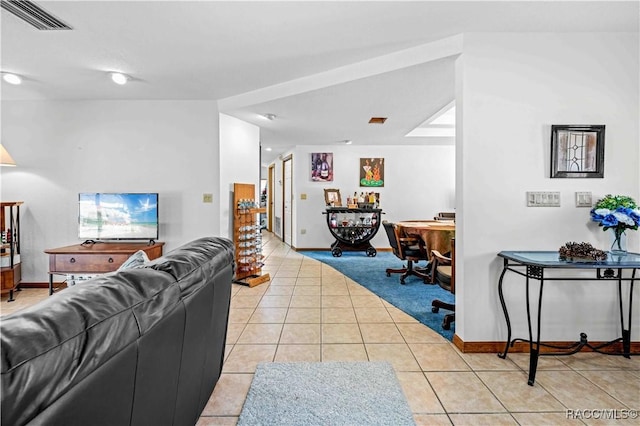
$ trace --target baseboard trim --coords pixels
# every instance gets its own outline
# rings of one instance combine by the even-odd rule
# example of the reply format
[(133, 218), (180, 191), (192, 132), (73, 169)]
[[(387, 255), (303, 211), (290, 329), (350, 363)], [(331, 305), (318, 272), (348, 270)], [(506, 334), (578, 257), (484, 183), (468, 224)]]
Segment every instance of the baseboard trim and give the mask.
[[(465, 342), (456, 334), (454, 334), (452, 343), (463, 353), (500, 353), (504, 351), (505, 346), (505, 342)], [(516, 342), (509, 350), (509, 352), (516, 353), (529, 353), (529, 344), (525, 342)], [(607, 348), (602, 349), (603, 352), (612, 353), (620, 353), (622, 350), (622, 342), (618, 343)], [(640, 354), (640, 342), (631, 342), (631, 354)], [(563, 346), (567, 346), (574, 343), (566, 341), (541, 342), (541, 343)], [(540, 346), (540, 353), (557, 352), (557, 349)], [(585, 346), (580, 352), (591, 352), (593, 351)], [(607, 342), (589, 342), (596, 346)]]
[[(331, 251), (331, 249), (326, 247), (318, 248), (300, 248), (292, 247), (296, 252), (309, 251)], [(388, 248), (376, 248), (376, 251), (381, 252), (391, 252), (392, 250), (390, 247)]]
[[(49, 285), (48, 282), (20, 282), (20, 285), (19, 283), (20, 288), (48, 288)], [(55, 282), (54, 280), (54, 287), (63, 283), (65, 281)]]

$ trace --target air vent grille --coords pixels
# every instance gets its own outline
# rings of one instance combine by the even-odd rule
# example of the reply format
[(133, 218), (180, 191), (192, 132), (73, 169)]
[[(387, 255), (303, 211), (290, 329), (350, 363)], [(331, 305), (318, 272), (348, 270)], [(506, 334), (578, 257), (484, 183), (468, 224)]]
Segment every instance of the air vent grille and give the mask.
[(44, 10), (33, 2), (26, 0), (1, 0), (1, 8), (11, 13), (33, 26), (39, 30), (70, 30), (73, 28)]

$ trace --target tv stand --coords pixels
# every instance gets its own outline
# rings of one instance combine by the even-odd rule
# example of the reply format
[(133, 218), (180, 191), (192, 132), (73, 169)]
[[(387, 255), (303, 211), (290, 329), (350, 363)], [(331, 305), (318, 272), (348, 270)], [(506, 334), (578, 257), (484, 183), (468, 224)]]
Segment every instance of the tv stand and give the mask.
[(133, 243), (113, 242), (106, 242), (102, 244), (85, 244), (85, 243), (45, 250), (49, 257), (49, 295), (53, 294), (54, 290), (53, 283), (53, 275), (82, 274), (97, 274), (115, 271), (133, 254), (139, 250), (143, 250), (151, 260), (162, 256), (164, 242), (157, 242), (152, 240), (148, 243), (142, 242)]

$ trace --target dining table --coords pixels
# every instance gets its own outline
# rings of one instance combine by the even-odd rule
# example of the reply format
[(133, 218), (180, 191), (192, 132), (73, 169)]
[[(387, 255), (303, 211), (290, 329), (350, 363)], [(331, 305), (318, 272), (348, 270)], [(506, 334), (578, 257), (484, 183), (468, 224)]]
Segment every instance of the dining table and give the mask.
[(442, 220), (410, 220), (408, 221), (402, 221), (397, 223), (399, 233), (402, 235), (419, 237), (424, 243), (428, 254), (428, 258), (431, 262), (431, 250), (436, 250), (443, 254), (447, 253), (451, 251), (451, 241), (455, 236), (455, 222)]

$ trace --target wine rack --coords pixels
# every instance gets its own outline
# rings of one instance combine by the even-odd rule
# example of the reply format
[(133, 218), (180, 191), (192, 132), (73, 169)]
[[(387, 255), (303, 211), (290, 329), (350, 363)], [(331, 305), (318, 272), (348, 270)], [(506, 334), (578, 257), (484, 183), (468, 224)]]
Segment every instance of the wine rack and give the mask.
[(236, 265), (234, 282), (252, 287), (270, 280), (269, 274), (262, 274), (263, 259), (261, 227), (259, 219), (259, 215), (266, 212), (266, 208), (258, 206), (255, 199), (255, 184), (234, 183), (234, 193), (233, 197), (234, 207), (234, 233), (235, 259)]

